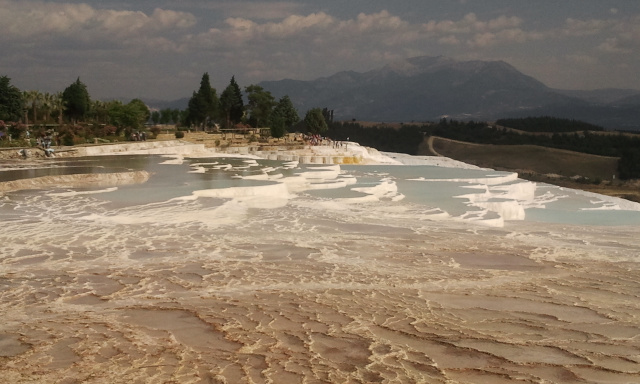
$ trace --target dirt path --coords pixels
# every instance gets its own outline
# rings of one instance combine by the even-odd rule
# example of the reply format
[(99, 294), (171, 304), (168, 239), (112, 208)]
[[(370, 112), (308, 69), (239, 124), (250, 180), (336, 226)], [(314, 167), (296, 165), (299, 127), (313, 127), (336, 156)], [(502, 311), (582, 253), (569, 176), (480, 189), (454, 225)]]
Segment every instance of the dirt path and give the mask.
[(439, 154), (435, 149), (433, 145), (435, 136), (429, 136), (427, 140), (428, 149), (430, 153), (430, 154), (435, 155), (433, 156), (443, 157), (443, 155)]

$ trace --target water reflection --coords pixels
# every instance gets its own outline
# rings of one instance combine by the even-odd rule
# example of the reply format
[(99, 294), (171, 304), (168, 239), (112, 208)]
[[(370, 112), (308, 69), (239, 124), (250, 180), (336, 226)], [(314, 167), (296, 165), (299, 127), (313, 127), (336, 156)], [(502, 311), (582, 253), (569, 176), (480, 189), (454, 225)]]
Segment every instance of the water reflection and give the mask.
[(25, 165), (18, 169), (14, 167), (4, 171), (0, 166), (0, 181), (9, 181), (39, 177), (50, 176), (72, 175), (74, 174), (111, 173), (145, 169), (153, 159), (149, 156), (107, 156), (103, 157), (81, 158), (75, 158), (67, 160), (44, 161)]

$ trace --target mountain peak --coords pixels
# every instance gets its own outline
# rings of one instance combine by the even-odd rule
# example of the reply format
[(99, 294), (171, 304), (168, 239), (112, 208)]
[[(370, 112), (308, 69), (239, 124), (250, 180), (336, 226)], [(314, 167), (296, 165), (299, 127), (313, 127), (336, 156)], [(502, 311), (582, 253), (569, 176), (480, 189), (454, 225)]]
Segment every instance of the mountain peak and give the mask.
[(391, 72), (403, 76), (413, 76), (440, 67), (453, 64), (457, 61), (450, 58), (442, 56), (418, 56), (420, 57), (415, 57), (392, 62), (380, 69), (375, 71), (387, 72), (387, 73)]

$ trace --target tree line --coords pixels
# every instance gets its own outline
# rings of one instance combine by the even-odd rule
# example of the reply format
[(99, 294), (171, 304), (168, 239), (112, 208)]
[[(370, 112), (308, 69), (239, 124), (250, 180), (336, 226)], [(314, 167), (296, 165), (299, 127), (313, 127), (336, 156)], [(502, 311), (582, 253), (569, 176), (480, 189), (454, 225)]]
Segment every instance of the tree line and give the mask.
[[(412, 155), (417, 155), (426, 137), (435, 136), (461, 141), (480, 144), (511, 145), (533, 145), (561, 149), (590, 154), (619, 158), (619, 178), (624, 179), (640, 178), (640, 135), (632, 135), (620, 133), (593, 133), (589, 130), (574, 132), (559, 132), (543, 135), (524, 132), (518, 132), (486, 122), (462, 121), (443, 119), (438, 122), (421, 124), (404, 124), (397, 128), (382, 124), (374, 127), (365, 127), (356, 122), (338, 122), (330, 124), (328, 134), (332, 139), (343, 140), (349, 138), (363, 145), (374, 147), (383, 151), (404, 153)], [(576, 126), (584, 127), (590, 125), (585, 123)], [(575, 121), (569, 124), (575, 125)]]
[(312, 108), (306, 112), (304, 119), (300, 119), (297, 111), (288, 95), (283, 96), (277, 101), (271, 93), (259, 85), (251, 84), (244, 89), (247, 102), (245, 103), (239, 86), (233, 76), (228, 85), (218, 97), (215, 87), (210, 86), (210, 79), (207, 72), (202, 77), (199, 89), (193, 92), (181, 121), (184, 126), (203, 130), (212, 129), (218, 125), (224, 128), (231, 128), (239, 124), (244, 124), (254, 127), (268, 127), (272, 137), (277, 138), (283, 137), (285, 133), (292, 129), (305, 131), (316, 134), (324, 133), (328, 129), (327, 122), (332, 113), (326, 109)]
[(537, 132), (560, 133), (584, 131), (604, 131), (604, 127), (573, 119), (567, 119), (548, 116), (542, 116), (538, 117), (514, 118), (504, 119), (500, 119), (495, 122), (496, 125), (515, 129), (528, 132)]
[(272, 137), (278, 138), (283, 136), (288, 128), (292, 126), (300, 120), (289, 96), (285, 95), (277, 101), (273, 95), (260, 86), (252, 84), (244, 88), (247, 103), (245, 104), (240, 88), (233, 75), (228, 85), (218, 97), (216, 89), (211, 86), (209, 74), (204, 72), (201, 80), (199, 89), (193, 92), (180, 122), (184, 126), (202, 130), (213, 129), (214, 127), (231, 128), (239, 124), (244, 124), (254, 127), (270, 127)]
[[(289, 97), (285, 95), (278, 100), (260, 86), (252, 84), (244, 88), (244, 95), (234, 76), (220, 94), (210, 85), (209, 73), (203, 73), (198, 90), (194, 91), (185, 110), (167, 108), (151, 112), (141, 99), (134, 99), (127, 103), (116, 100), (105, 102), (91, 99), (86, 86), (79, 78), (63, 91), (55, 94), (42, 93), (38, 91), (21, 91), (11, 83), (7, 76), (0, 77), (0, 136), (4, 139), (1, 144), (20, 146), (28, 135), (32, 138), (54, 130), (64, 145), (77, 144), (99, 138), (121, 139), (130, 137), (132, 132), (146, 129), (145, 124), (151, 121), (152, 125), (173, 123), (180, 129), (209, 130), (221, 128), (248, 127), (270, 127), (272, 137), (282, 137), (289, 129), (301, 120)], [(308, 111), (305, 120), (311, 130), (322, 131), (326, 126), (314, 120), (321, 111), (315, 108)], [(151, 127), (152, 134), (157, 134), (160, 129)], [(8, 143), (8, 138), (12, 138), (13, 143)]]
[(142, 129), (150, 116), (149, 108), (139, 99), (134, 99), (127, 103), (116, 100), (106, 102), (91, 99), (86, 86), (79, 78), (62, 91), (54, 94), (40, 92), (35, 90), (21, 91), (10, 83), (10, 79), (3, 75), (0, 79), (0, 135), (3, 139), (3, 144), (20, 146), (25, 145), (27, 141), (49, 133), (54, 130), (59, 144), (70, 145), (86, 142), (95, 138), (128, 136), (132, 131)]

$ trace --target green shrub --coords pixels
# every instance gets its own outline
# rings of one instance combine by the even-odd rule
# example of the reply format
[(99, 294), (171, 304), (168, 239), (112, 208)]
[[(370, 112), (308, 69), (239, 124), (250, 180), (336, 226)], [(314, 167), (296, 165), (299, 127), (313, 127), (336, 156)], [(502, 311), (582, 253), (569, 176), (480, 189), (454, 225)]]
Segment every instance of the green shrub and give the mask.
[(184, 132), (182, 131), (176, 131), (175, 133), (175, 137), (178, 139), (184, 138)]
[(61, 141), (62, 145), (67, 146), (72, 146), (75, 144), (74, 141), (74, 135), (70, 132), (66, 131), (61, 137)]
[(156, 126), (155, 126), (150, 129), (150, 130), (153, 135), (153, 138), (156, 138), (160, 132), (161, 131), (160, 127)]

